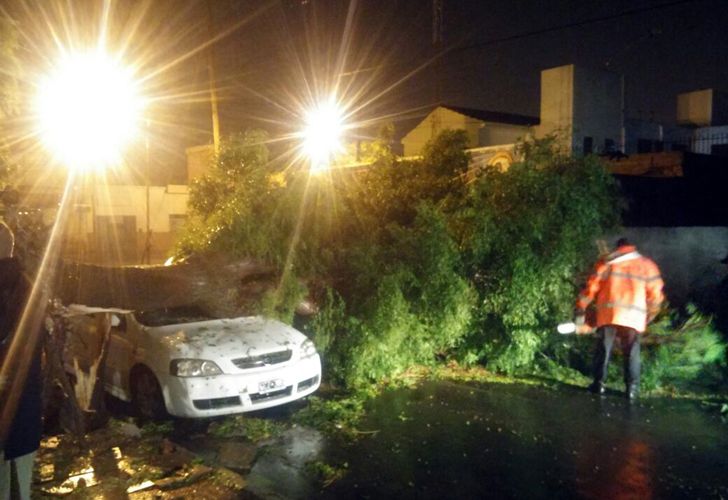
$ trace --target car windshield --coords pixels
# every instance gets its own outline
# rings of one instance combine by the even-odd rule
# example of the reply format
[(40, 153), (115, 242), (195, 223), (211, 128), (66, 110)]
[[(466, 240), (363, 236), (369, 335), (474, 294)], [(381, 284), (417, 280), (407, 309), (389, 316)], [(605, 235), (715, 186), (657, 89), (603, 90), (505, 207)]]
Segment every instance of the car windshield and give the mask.
[(212, 319), (210, 315), (206, 314), (196, 306), (179, 306), (175, 307), (163, 308), (146, 311), (138, 311), (134, 313), (135, 317), (141, 324), (152, 327), (177, 324), (189, 323), (208, 320)]

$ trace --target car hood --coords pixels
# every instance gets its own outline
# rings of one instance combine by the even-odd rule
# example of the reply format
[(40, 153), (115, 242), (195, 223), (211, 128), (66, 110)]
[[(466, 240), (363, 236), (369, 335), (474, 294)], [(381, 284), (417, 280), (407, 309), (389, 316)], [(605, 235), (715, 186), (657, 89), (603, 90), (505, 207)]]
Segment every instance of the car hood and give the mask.
[(256, 316), (231, 319), (222, 319), (183, 324), (144, 328), (166, 346), (173, 358), (178, 357), (215, 360), (257, 355), (289, 349), (296, 351), (298, 347), (306, 338), (302, 333), (279, 321)]

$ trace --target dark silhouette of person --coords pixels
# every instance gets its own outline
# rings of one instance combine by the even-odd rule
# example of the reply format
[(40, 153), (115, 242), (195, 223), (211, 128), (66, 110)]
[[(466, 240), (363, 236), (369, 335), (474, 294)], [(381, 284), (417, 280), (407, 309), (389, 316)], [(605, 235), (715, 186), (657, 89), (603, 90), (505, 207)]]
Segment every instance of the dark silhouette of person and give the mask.
[[(5, 441), (0, 443), (0, 499), (30, 499), (30, 490), (35, 453), (39, 447), (42, 430), (42, 402), (41, 393), (42, 387), (40, 345), (22, 344), (23, 339), (17, 337), (24, 335), (17, 328), (31, 289), (30, 283), (22, 270), (20, 263), (13, 255), (14, 239), (10, 230), (4, 223), (0, 223), (0, 270), (0, 368), (9, 361), (8, 352), (13, 343), (21, 342), (15, 352), (19, 354), (18, 363), (29, 363), (24, 383), (13, 385), (21, 390), (15, 412), (8, 429), (0, 429), (0, 436), (6, 436)], [(4, 389), (11, 387), (8, 380), (0, 380), (0, 393), (5, 398), (7, 394)], [(12, 376), (14, 371), (2, 370)]]

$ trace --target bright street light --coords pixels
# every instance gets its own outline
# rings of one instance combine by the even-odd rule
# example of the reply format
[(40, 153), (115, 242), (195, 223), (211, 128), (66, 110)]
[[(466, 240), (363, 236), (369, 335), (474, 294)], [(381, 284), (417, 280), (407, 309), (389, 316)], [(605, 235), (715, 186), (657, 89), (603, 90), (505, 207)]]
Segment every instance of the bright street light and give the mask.
[(65, 54), (39, 86), (36, 101), (39, 132), (47, 148), (70, 168), (77, 170), (101, 169), (119, 163), (123, 148), (136, 134), (139, 118), (143, 105), (132, 70), (121, 65), (120, 61), (99, 50), (94, 50), (87, 52)]
[(316, 172), (328, 168), (332, 154), (343, 150), (341, 141), (344, 130), (344, 113), (333, 97), (328, 100), (320, 103), (314, 108), (308, 111), (305, 118), (305, 127), (302, 133), (304, 151), (311, 161), (311, 171)]

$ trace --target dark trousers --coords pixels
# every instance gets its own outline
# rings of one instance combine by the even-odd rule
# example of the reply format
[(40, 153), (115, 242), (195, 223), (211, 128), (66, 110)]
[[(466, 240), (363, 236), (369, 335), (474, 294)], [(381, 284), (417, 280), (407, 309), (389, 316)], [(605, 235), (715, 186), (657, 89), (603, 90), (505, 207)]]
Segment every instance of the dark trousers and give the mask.
[(597, 343), (593, 361), (593, 367), (594, 383), (603, 384), (607, 377), (607, 370), (615, 338), (619, 338), (624, 360), (624, 380), (626, 387), (639, 386), (640, 378), (640, 352), (639, 333), (631, 328), (615, 325), (605, 325), (597, 329)]

